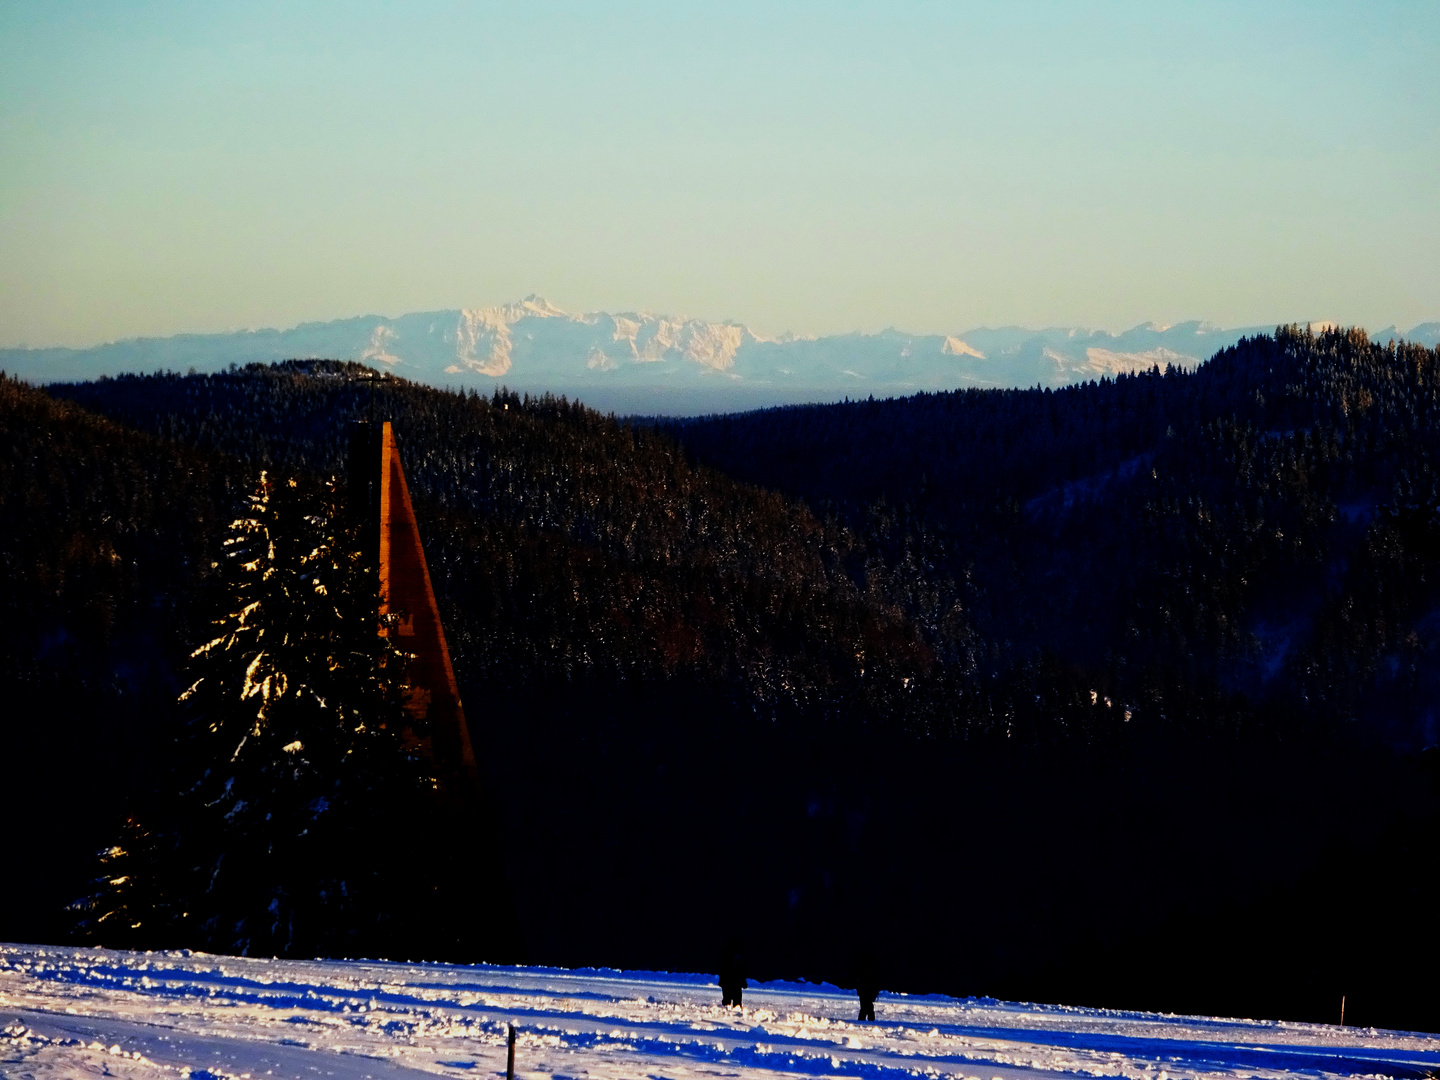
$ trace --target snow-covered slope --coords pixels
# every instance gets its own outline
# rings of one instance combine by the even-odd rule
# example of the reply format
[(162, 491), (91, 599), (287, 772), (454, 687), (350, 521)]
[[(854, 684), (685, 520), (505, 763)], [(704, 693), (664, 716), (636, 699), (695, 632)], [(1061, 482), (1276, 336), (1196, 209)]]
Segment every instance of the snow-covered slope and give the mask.
[[(872, 395), (883, 396), (975, 386), (1058, 386), (1158, 365), (1194, 366), (1245, 335), (1271, 331), (1273, 327), (1222, 329), (1197, 321), (1167, 327), (1148, 323), (1119, 334), (1079, 329), (980, 328), (957, 335), (911, 335), (896, 330), (815, 338), (762, 336), (740, 324), (638, 312), (570, 314), (538, 296), (515, 303), (482, 308), (409, 314), (394, 319), (372, 316), (272, 330), (122, 341), (85, 349), (0, 349), (0, 369), (36, 382), (85, 380), (126, 371), (216, 370), (234, 363), (315, 357), (360, 360), (427, 384), (491, 389), (502, 383), (518, 391), (562, 393), (613, 411), (685, 413)], [(1403, 335), (1388, 327), (1377, 338), (1404, 337), (1434, 345), (1440, 324), (1426, 323)]]
[(703, 1077), (923, 1077), (994, 1080), (1071, 1075), (1152, 1080), (1305, 1076), (1421, 1077), (1440, 1065), (1440, 1037), (1321, 1025), (1189, 1017), (882, 994), (874, 1023), (856, 1023), (854, 997), (831, 986), (764, 983), (746, 991), (744, 1010), (721, 1008), (719, 990), (707, 976), (354, 962), (266, 961), (181, 953), (134, 954), (87, 949), (0, 945), (0, 1077), (108, 1075), (139, 1078), (332, 1077), (337, 1079), (504, 1075), (507, 1025), (517, 1025), (516, 1076), (560, 1080), (698, 1080)]

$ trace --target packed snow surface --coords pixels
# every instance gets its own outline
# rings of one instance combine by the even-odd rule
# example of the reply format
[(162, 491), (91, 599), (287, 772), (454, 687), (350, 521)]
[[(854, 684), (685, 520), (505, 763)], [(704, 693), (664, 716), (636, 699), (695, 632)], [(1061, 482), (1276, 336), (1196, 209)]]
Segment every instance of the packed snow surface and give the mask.
[(527, 1080), (687, 1080), (709, 1077), (1012, 1078), (1067, 1075), (1159, 1080), (1199, 1077), (1364, 1076), (1422, 1077), (1440, 1064), (1440, 1037), (1312, 1024), (1262, 1022), (883, 994), (873, 1023), (856, 1023), (856, 998), (834, 987), (784, 983), (751, 984), (742, 1010), (723, 1008), (714, 979), (701, 975), (350, 961), (280, 961), (179, 953), (127, 953), (84, 948), (0, 945), (0, 1077), (382, 1078), (504, 1075), (508, 1025), (517, 1027), (516, 1075)]

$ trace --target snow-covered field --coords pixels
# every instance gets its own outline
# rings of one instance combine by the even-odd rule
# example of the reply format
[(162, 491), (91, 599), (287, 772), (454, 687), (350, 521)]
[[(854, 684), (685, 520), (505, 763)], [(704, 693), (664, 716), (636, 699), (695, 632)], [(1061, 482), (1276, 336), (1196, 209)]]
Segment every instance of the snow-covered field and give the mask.
[(518, 1026), (516, 1073), (527, 1080), (696, 1080), (703, 1077), (1021, 1078), (1065, 1074), (1159, 1080), (1196, 1077), (1363, 1076), (1421, 1077), (1440, 1066), (1440, 1037), (1321, 1025), (1189, 1017), (882, 994), (874, 1023), (858, 1024), (854, 997), (834, 988), (794, 984), (751, 984), (743, 1011), (721, 1008), (719, 990), (708, 976), (496, 967), (259, 960), (184, 953), (139, 954), (66, 947), (0, 945), (0, 1077), (377, 1077), (504, 1075), (507, 1025)]

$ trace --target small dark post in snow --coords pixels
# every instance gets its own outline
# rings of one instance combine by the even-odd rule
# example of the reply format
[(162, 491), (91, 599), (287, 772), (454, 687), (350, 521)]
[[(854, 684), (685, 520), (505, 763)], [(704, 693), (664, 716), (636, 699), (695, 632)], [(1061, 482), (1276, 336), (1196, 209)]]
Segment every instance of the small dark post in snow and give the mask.
[(515, 1052), (516, 1040), (517, 1034), (515, 1026), (511, 1023), (508, 1030), (508, 1041), (507, 1080), (514, 1080)]
[(1342, 997), (1340, 1009), (1340, 1026), (1343, 1027), (1345, 1023), (1344, 1021), (1345, 1005), (1345, 995), (1342, 994)]

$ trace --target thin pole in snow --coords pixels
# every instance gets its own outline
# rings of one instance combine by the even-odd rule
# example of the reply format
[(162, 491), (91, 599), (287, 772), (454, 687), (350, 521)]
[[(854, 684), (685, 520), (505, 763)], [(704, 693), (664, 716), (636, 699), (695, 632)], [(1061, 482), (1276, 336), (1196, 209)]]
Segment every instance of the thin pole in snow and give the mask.
[(1345, 1024), (1344, 1018), (1345, 1008), (1345, 995), (1342, 994), (1342, 997), (1340, 1009), (1340, 1025), (1342, 1028)]
[(515, 1027), (512, 1023), (508, 1028), (508, 1043), (507, 1080), (514, 1080), (515, 1050), (517, 1033)]

